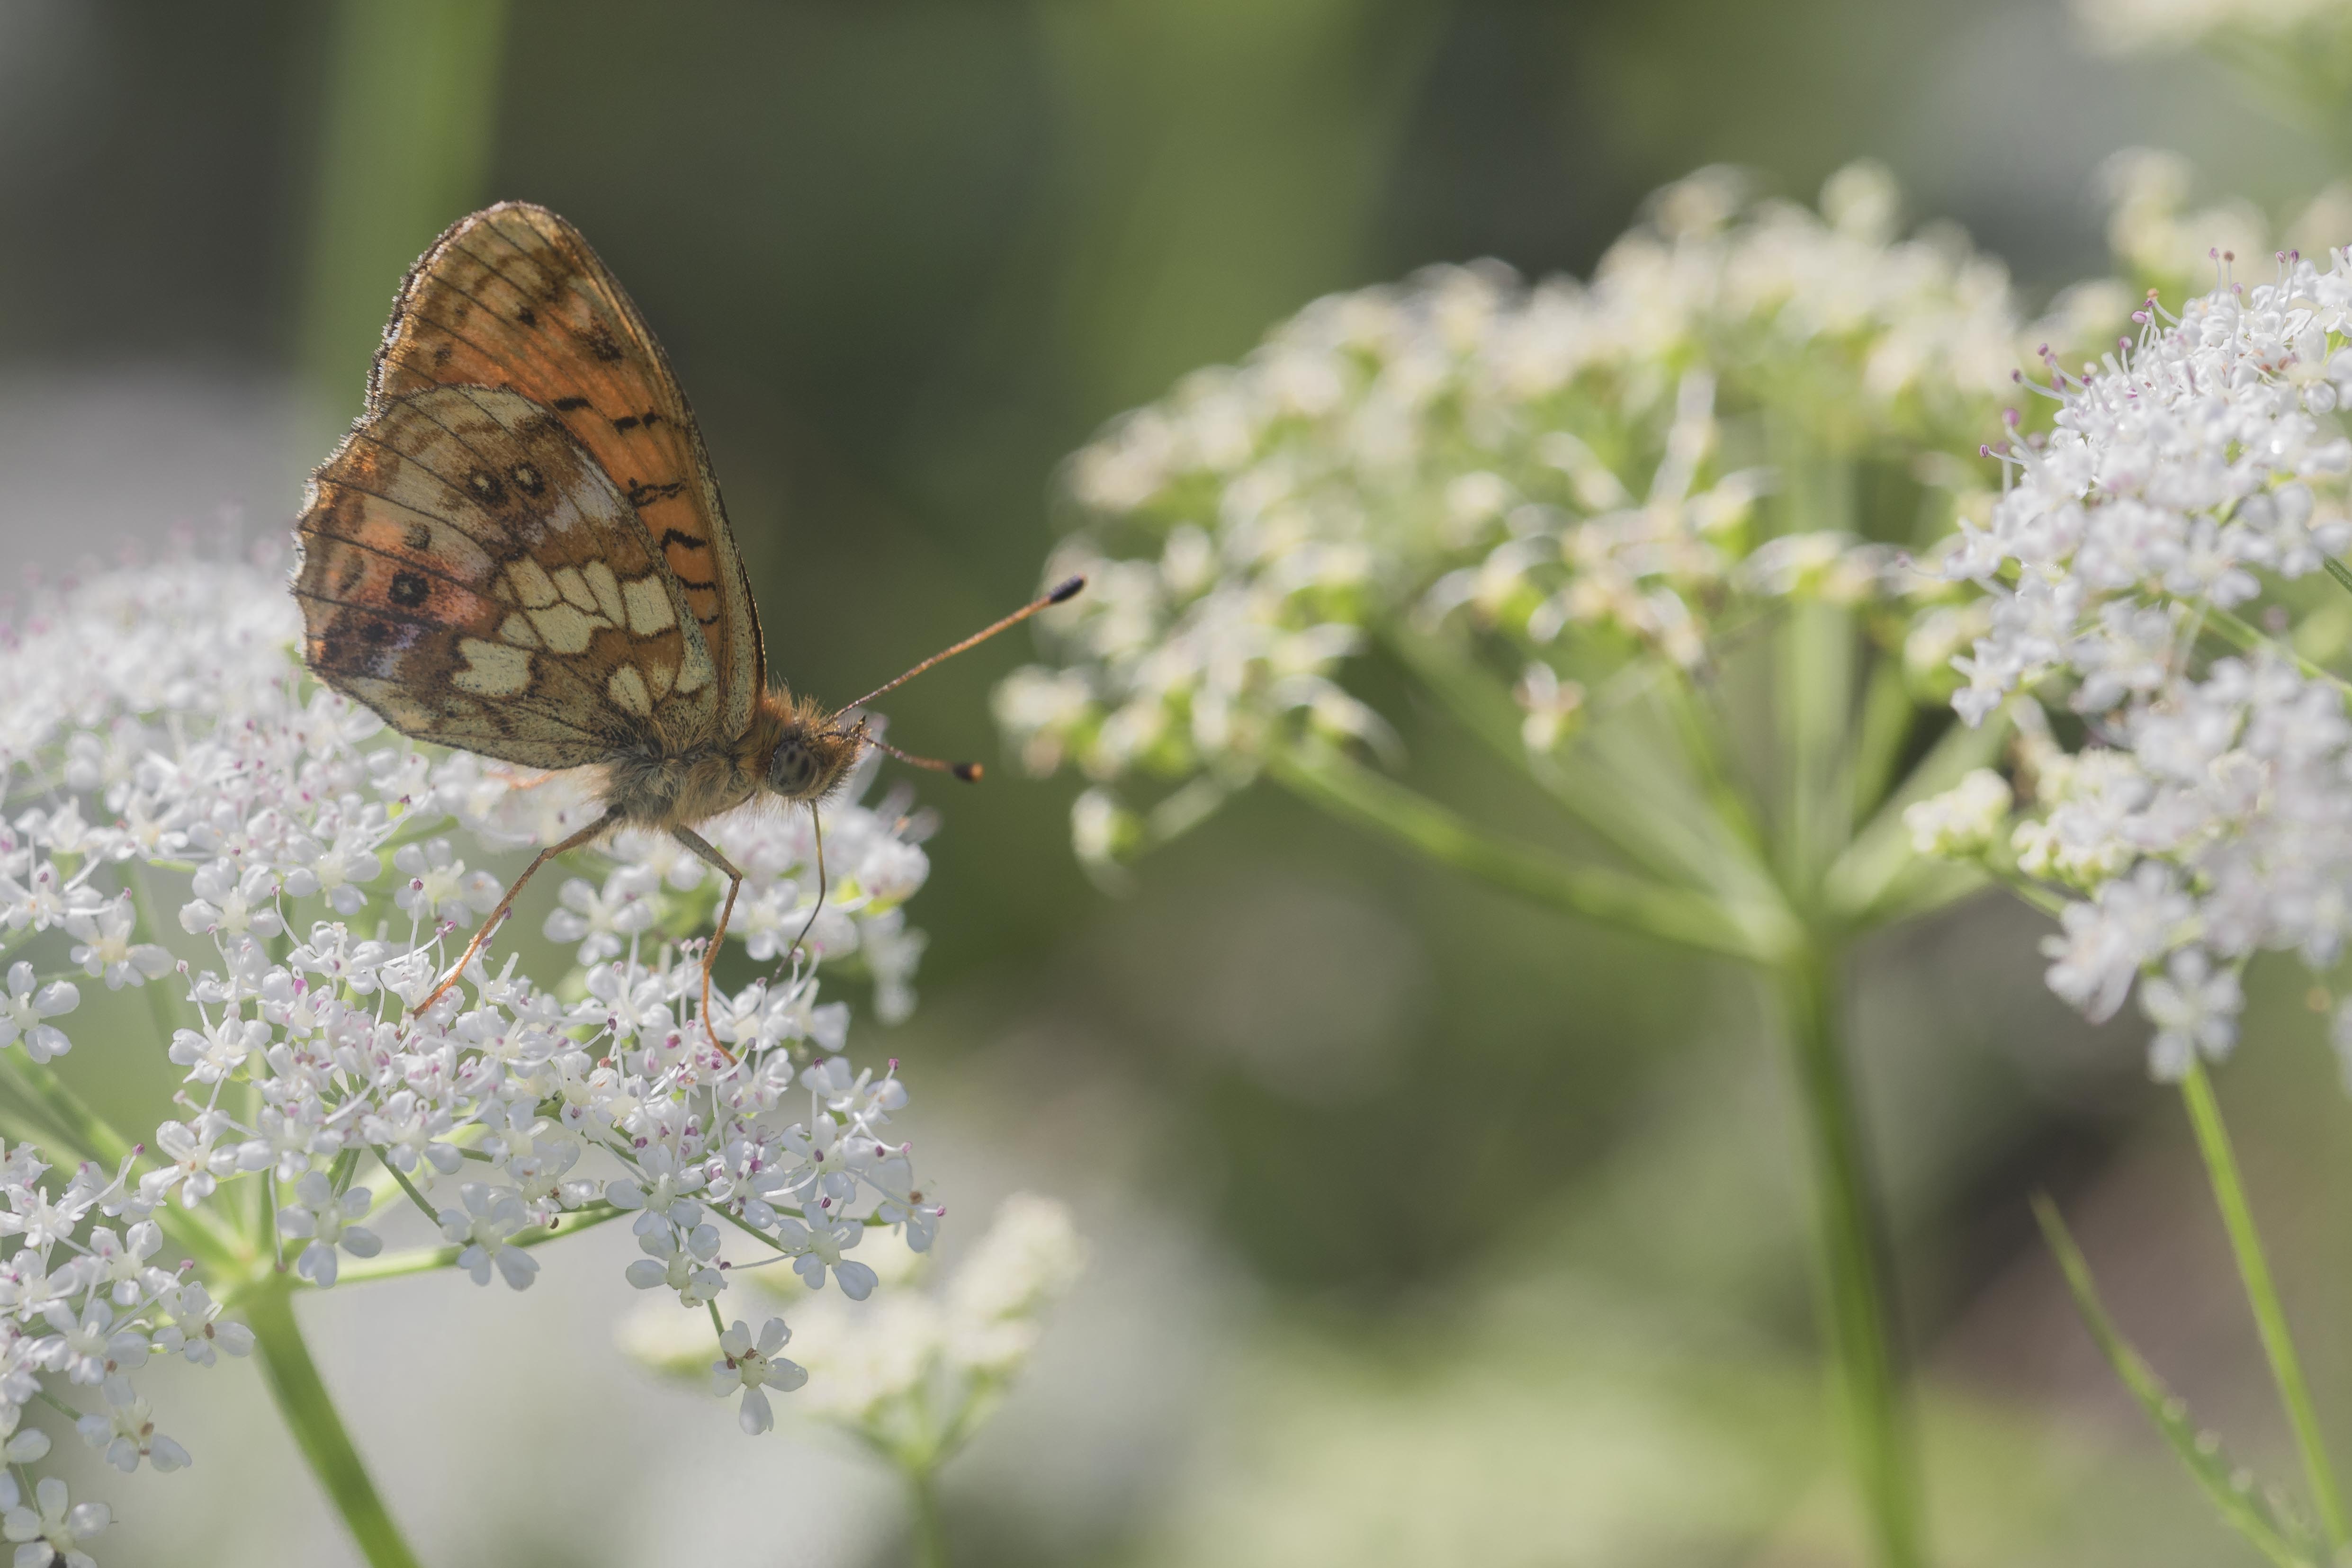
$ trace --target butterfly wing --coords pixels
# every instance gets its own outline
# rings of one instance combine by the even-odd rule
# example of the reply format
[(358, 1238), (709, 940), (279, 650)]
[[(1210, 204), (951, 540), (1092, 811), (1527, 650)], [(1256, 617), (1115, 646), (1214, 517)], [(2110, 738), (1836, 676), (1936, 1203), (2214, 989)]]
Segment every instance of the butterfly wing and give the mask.
[(504, 203), (471, 214), (446, 232), (404, 279), (371, 377), (370, 406), (436, 385), (472, 384), (509, 389), (547, 407), (604, 470), (633, 506), (684, 594), (717, 670), (720, 732), (730, 737), (744, 733), (764, 682), (764, 654), (756, 610), (697, 423), (658, 343), (622, 287), (577, 231), (556, 214), (530, 204)]
[(446, 385), (387, 401), (360, 423), (314, 477), (298, 528), (304, 554), (293, 588), (305, 617), (305, 662), (324, 681), (373, 708), (403, 733), (529, 766), (559, 768), (593, 763), (631, 748), (668, 755), (719, 737), (719, 689), (714, 663), (688, 599), (639, 516), (604, 469), (550, 411), (513, 391)]

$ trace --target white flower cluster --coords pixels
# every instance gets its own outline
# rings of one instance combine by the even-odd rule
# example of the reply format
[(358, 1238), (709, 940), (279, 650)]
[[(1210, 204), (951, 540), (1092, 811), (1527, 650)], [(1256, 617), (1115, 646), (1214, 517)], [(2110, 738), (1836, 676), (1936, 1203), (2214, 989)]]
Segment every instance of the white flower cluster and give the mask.
[[(523, 1289), (537, 1272), (529, 1247), (555, 1229), (628, 1214), (646, 1254), (628, 1277), (700, 1308), (728, 1289), (729, 1253), (792, 1261), (804, 1281), (864, 1296), (875, 1275), (847, 1255), (874, 1225), (926, 1246), (941, 1210), (917, 1189), (906, 1145), (887, 1132), (906, 1094), (895, 1073), (855, 1070), (842, 1055), (849, 1009), (818, 998), (817, 962), (862, 964), (885, 1015), (904, 1011), (919, 941), (900, 907), (925, 878), (928, 819), (903, 796), (856, 805), (867, 772), (824, 816), (831, 892), (819, 912), (806, 816), (742, 810), (704, 830), (749, 875), (732, 932), (775, 972), (700, 1011), (699, 947), (719, 889), (693, 858), (642, 834), (622, 834), (603, 883), (570, 882), (548, 935), (578, 946), (578, 969), (549, 985), (483, 959), (425, 1015), (411, 1014), (501, 890), (470, 858), (562, 835), (590, 809), (575, 779), (512, 776), (475, 758), (422, 750), (304, 675), (292, 653), (299, 621), (277, 573), (187, 559), (40, 592), (0, 639), (0, 1113), (44, 1148), (16, 1144), (0, 1161), (0, 1441), (19, 1466), (47, 1448), (27, 1412), (64, 1411), (118, 1469), (173, 1468), (188, 1457), (155, 1428), (130, 1378), (152, 1354), (245, 1354), (253, 1335), (215, 1314), (285, 1270), (323, 1288), (382, 1249), (373, 1215), (412, 1201), (434, 1219), (448, 1249), (373, 1267), (443, 1264)], [(86, 1110), (51, 1065), (69, 1052), (154, 1051), (183, 1071), (170, 1116), (134, 1146)], [(9, 1482), (5, 1531), (68, 1560), (105, 1512), (67, 1507), (51, 1477), (26, 1509)], [(145, 988), (161, 1025), (152, 1044), (75, 1035), (73, 1016), (89, 987)], [(803, 955), (791, 939), (815, 912)]]
[[(795, 1408), (850, 1430), (913, 1469), (928, 1469), (969, 1437), (1024, 1365), (1039, 1341), (1044, 1312), (1067, 1291), (1084, 1268), (1085, 1249), (1065, 1205), (1024, 1192), (1010, 1197), (948, 1278), (933, 1290), (894, 1290), (868, 1302), (806, 1299), (793, 1307), (798, 1330), (791, 1338), (802, 1364), (780, 1360), (783, 1333), (754, 1345), (743, 1325), (709, 1375), (724, 1393), (752, 1379), (743, 1369), (746, 1349), (766, 1382), (806, 1389)], [(700, 1373), (703, 1350), (676, 1312), (648, 1311), (625, 1321), (618, 1336), (625, 1351), (650, 1364), (685, 1376)], [(881, 1259), (894, 1285), (912, 1283), (929, 1260), (903, 1248), (893, 1248)], [(744, 1399), (744, 1424), (771, 1419), (766, 1401), (751, 1386)]]
[[(1731, 172), (1710, 169), (1659, 194), (1650, 222), (1613, 246), (1589, 284), (1557, 278), (1528, 288), (1495, 266), (1433, 268), (1406, 284), (1325, 298), (1283, 324), (1242, 367), (1196, 372), (1162, 402), (1129, 414), (1071, 462), (1070, 485), (1092, 520), (1055, 555), (1047, 575), (1086, 574), (1089, 592), (1046, 618), (1066, 653), (1061, 666), (1021, 670), (998, 690), (996, 714), (1034, 771), (1073, 761), (1092, 778), (1246, 778), (1270, 752), (1307, 736), (1384, 744), (1383, 720), (1339, 681), (1346, 661), (1394, 627), (1492, 632), (1517, 683), (1528, 745), (1548, 750), (1578, 724), (1591, 681), (1641, 653), (1696, 666), (1717, 630), (1760, 600), (1811, 593), (1849, 601), (1936, 590), (1887, 545), (1864, 542), (1838, 507), (1790, 507), (1796, 532), (1759, 526), (1759, 500), (1809, 457), (1852, 462), (1895, 449), (1947, 455), (1923, 468), (1932, 494), (1980, 483), (1967, 463), (2018, 361), (2019, 328), (2004, 270), (1948, 230), (1897, 237), (1897, 195), (1883, 170), (1859, 164), (1829, 182), (1821, 210), (1747, 201)], [(1136, 832), (1122, 803), (1097, 790), (1082, 800), (1076, 826), (1082, 851), (1108, 853)]]
[[(2020, 873), (2066, 891), (2062, 934), (2049, 939), (2052, 988), (2095, 1019), (2112, 1014), (2138, 985), (2142, 1009), (2158, 1027), (2152, 1059), (2159, 1074), (2183, 1071), (2193, 1050), (2218, 1056), (2233, 1042), (2242, 964), (2258, 949), (2293, 949), (2317, 971), (2334, 965), (2352, 927), (2352, 737), (2344, 683), (2312, 661), (2341, 651), (2343, 607), (2320, 569), (2352, 544), (2345, 496), (2352, 453), (2338, 413), (2352, 388), (2352, 272), (2341, 252), (2323, 266), (2283, 256), (2274, 282), (2219, 287), (2168, 316), (2150, 298), (2134, 340), (2074, 376), (2053, 362), (2055, 427), (2007, 445), (2014, 480), (1983, 525), (1964, 528), (1948, 569), (1983, 585), (1991, 628), (1957, 664), (1969, 679), (1955, 706), (1973, 724), (2009, 701), (2023, 733), (2019, 757), (2028, 813), (2008, 834)], [(1981, 780), (1966, 785), (1976, 803), (1948, 802), (1913, 820), (1923, 834), (1948, 829), (1998, 812), (2001, 804)], [(2082, 743), (2063, 745), (2033, 697), (2060, 701), (2080, 716)]]

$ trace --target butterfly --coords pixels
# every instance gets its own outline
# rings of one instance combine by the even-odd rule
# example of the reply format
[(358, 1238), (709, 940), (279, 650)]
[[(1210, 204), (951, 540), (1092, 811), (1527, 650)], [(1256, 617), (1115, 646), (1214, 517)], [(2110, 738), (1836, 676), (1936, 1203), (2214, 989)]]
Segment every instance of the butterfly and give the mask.
[(310, 480), (298, 525), (294, 592), (304, 616), (303, 660), (316, 676), (413, 737), (540, 769), (593, 768), (598, 817), (540, 853), (509, 888), (447, 977), (414, 1009), (421, 1014), (457, 980), (542, 863), (629, 825), (664, 831), (728, 879), (728, 891), (702, 963), (702, 1007), (743, 874), (696, 828), (761, 795), (816, 809), (871, 745), (915, 764), (976, 780), (980, 768), (911, 757), (880, 742), (852, 712), (921, 672), (1080, 591), (1076, 578), (846, 706), (833, 709), (769, 683), (758, 611), (698, 427), (663, 350), (626, 292), (574, 227), (548, 208), (509, 201), (471, 214), (446, 229), (404, 277), (371, 370), (363, 413)]

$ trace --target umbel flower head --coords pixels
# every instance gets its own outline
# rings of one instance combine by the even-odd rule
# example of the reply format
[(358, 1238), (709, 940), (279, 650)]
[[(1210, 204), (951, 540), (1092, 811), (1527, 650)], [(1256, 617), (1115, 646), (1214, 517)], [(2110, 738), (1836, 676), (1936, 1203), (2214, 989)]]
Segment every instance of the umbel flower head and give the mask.
[[(1404, 283), (1323, 298), (1278, 328), (1244, 365), (1196, 373), (1162, 402), (1128, 415), (1070, 462), (1067, 481), (1085, 519), (1047, 568), (1089, 578), (1089, 595), (1050, 617), (1061, 662), (1020, 671), (998, 690), (997, 716), (1035, 771), (1071, 763), (1104, 787), (1080, 798), (1074, 825), (1080, 852), (1097, 862), (1173, 832), (1281, 751), (1309, 742), (1389, 744), (1389, 724), (1347, 683), (1351, 661), (1383, 643), (1394, 653), (1476, 640), (1502, 670), (1529, 749), (1547, 755), (1627, 693), (1609, 684), (1628, 664), (1662, 661), (1687, 674), (1706, 667), (1725, 633), (1793, 599), (1893, 607), (1895, 641), (1942, 587), (1907, 568), (1895, 538), (1868, 536), (1847, 487), (1821, 482), (1834, 465), (1877, 466), (1907, 530), (1923, 512), (1942, 518), (1990, 472), (1969, 459), (2017, 362), (2020, 330), (2005, 270), (1947, 227), (1900, 235), (1897, 193), (1883, 170), (1857, 164), (1830, 180), (1819, 210), (1748, 199), (1738, 175), (1709, 169), (1658, 193), (1647, 222), (1612, 246), (1589, 283), (1558, 277), (1529, 287), (1495, 264), (1433, 268)], [(1936, 680), (1958, 628), (1947, 622), (1922, 669)], [(1131, 797), (1170, 789), (1145, 814)]]
[[(19, 1468), (41, 1458), (45, 1413), (72, 1412), (82, 1437), (121, 1470), (186, 1463), (136, 1385), (152, 1357), (244, 1355), (255, 1340), (232, 1314), (250, 1294), (454, 1265), (481, 1284), (531, 1285), (538, 1242), (605, 1218), (629, 1218), (647, 1258), (694, 1260), (635, 1281), (713, 1315), (735, 1261), (777, 1260), (863, 1296), (874, 1276), (850, 1255), (870, 1227), (896, 1227), (927, 1245), (940, 1211), (918, 1196), (907, 1144), (891, 1131), (907, 1095), (894, 1071), (856, 1070), (845, 1057), (848, 1006), (821, 995), (821, 975), (863, 971), (886, 1018), (906, 1010), (919, 941), (902, 907), (925, 879), (928, 817), (902, 792), (860, 805), (866, 775), (824, 810), (831, 890), (820, 912), (807, 819), (745, 810), (709, 831), (748, 877), (735, 930), (768, 972), (700, 1017), (697, 937), (709, 929), (717, 890), (668, 842), (625, 833), (598, 881), (570, 882), (546, 933), (571, 952), (541, 977), (494, 948), (426, 1014), (410, 1013), (500, 890), (482, 861), (562, 835), (581, 819), (584, 796), (565, 778), (519, 777), (473, 758), (421, 749), (305, 675), (292, 651), (299, 622), (278, 571), (188, 559), (31, 593), (0, 645), (0, 1101), (43, 1141), (0, 1146), (0, 1438)], [(149, 1053), (182, 1079), (156, 1124), (122, 1136), (83, 1105), (58, 1070)], [(67, 1554), (107, 1519), (103, 1507), (66, 1504), (61, 1481), (8, 1481), (7, 1535)], [(104, 1030), (77, 1027), (91, 991), (143, 989), (152, 1009), (108, 1009)], [(388, 1218), (446, 1243), (385, 1252)]]
[(1972, 803), (1952, 800), (1919, 807), (1914, 830), (1963, 853), (1987, 850), (2061, 900), (2062, 932), (2047, 941), (2052, 988), (2095, 1019), (2112, 1014), (2135, 990), (2156, 1031), (2151, 1058), (2158, 1074), (2178, 1075), (2197, 1052), (2218, 1057), (2234, 1041), (2243, 964), (2260, 949), (2287, 949), (2321, 973), (2334, 966), (2352, 928), (2352, 730), (2339, 664), (2352, 623), (2341, 590), (2322, 572), (2352, 544), (2345, 501), (2352, 455), (2340, 413), (2352, 388), (2352, 276), (2340, 251), (2322, 264), (2282, 254), (2263, 282), (2222, 282), (2171, 315), (2150, 296), (2132, 340), (2075, 373), (2051, 361), (2052, 429), (2006, 444), (2012, 481), (1983, 524), (1964, 527), (1948, 564), (1984, 591), (1990, 628), (1956, 664), (1968, 680), (1954, 703), (1972, 724), (2004, 707), (2018, 718), (2020, 807), (2012, 822), (2006, 790), (1971, 780)]
[[(761, 1386), (806, 1389), (795, 1406), (803, 1415), (846, 1429), (908, 1471), (926, 1472), (943, 1461), (975, 1432), (1025, 1365), (1039, 1341), (1045, 1314), (1075, 1283), (1085, 1264), (1085, 1249), (1065, 1205), (1034, 1194), (1010, 1196), (950, 1275), (927, 1289), (900, 1288), (868, 1301), (842, 1295), (808, 1298), (805, 1279), (765, 1269), (751, 1278), (753, 1295), (790, 1307), (798, 1328), (789, 1333), (773, 1318), (757, 1341), (739, 1321), (715, 1364), (676, 1313), (644, 1312), (623, 1322), (618, 1337), (625, 1350), (649, 1365), (686, 1378), (707, 1375), (722, 1394), (740, 1394), (743, 1425), (765, 1427), (773, 1417)], [(913, 1287), (931, 1267), (912, 1225), (876, 1257), (892, 1287)], [(782, 1359), (788, 1336), (794, 1361)]]

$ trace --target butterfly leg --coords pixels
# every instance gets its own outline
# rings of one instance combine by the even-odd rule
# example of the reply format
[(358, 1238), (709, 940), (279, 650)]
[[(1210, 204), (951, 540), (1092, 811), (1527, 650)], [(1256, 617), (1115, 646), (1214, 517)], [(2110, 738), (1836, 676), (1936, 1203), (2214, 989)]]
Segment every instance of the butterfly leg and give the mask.
[(814, 801), (809, 806), (818, 874), (816, 898), (808, 919), (796, 936), (788, 952), (804, 951), (802, 946), (822, 908), (827, 891), (827, 876), (822, 843), (821, 820)]
[(698, 858), (730, 879), (729, 889), (701, 966), (701, 1005), (706, 1031), (713, 1046), (732, 1061), (732, 1053), (718, 1041), (710, 1022), (710, 998), (712, 973), (744, 875), (714, 846), (689, 829), (682, 826), (673, 829), (673, 838)]
[(414, 1015), (422, 1015), (458, 981), (492, 933), (509, 915), (519, 894), (540, 867), (550, 859), (587, 843), (621, 825), (620, 813), (609, 810), (594, 821), (555, 845), (543, 849), (508, 888), (500, 901), (474, 936), (457, 965), (430, 994), (410, 1009)]

